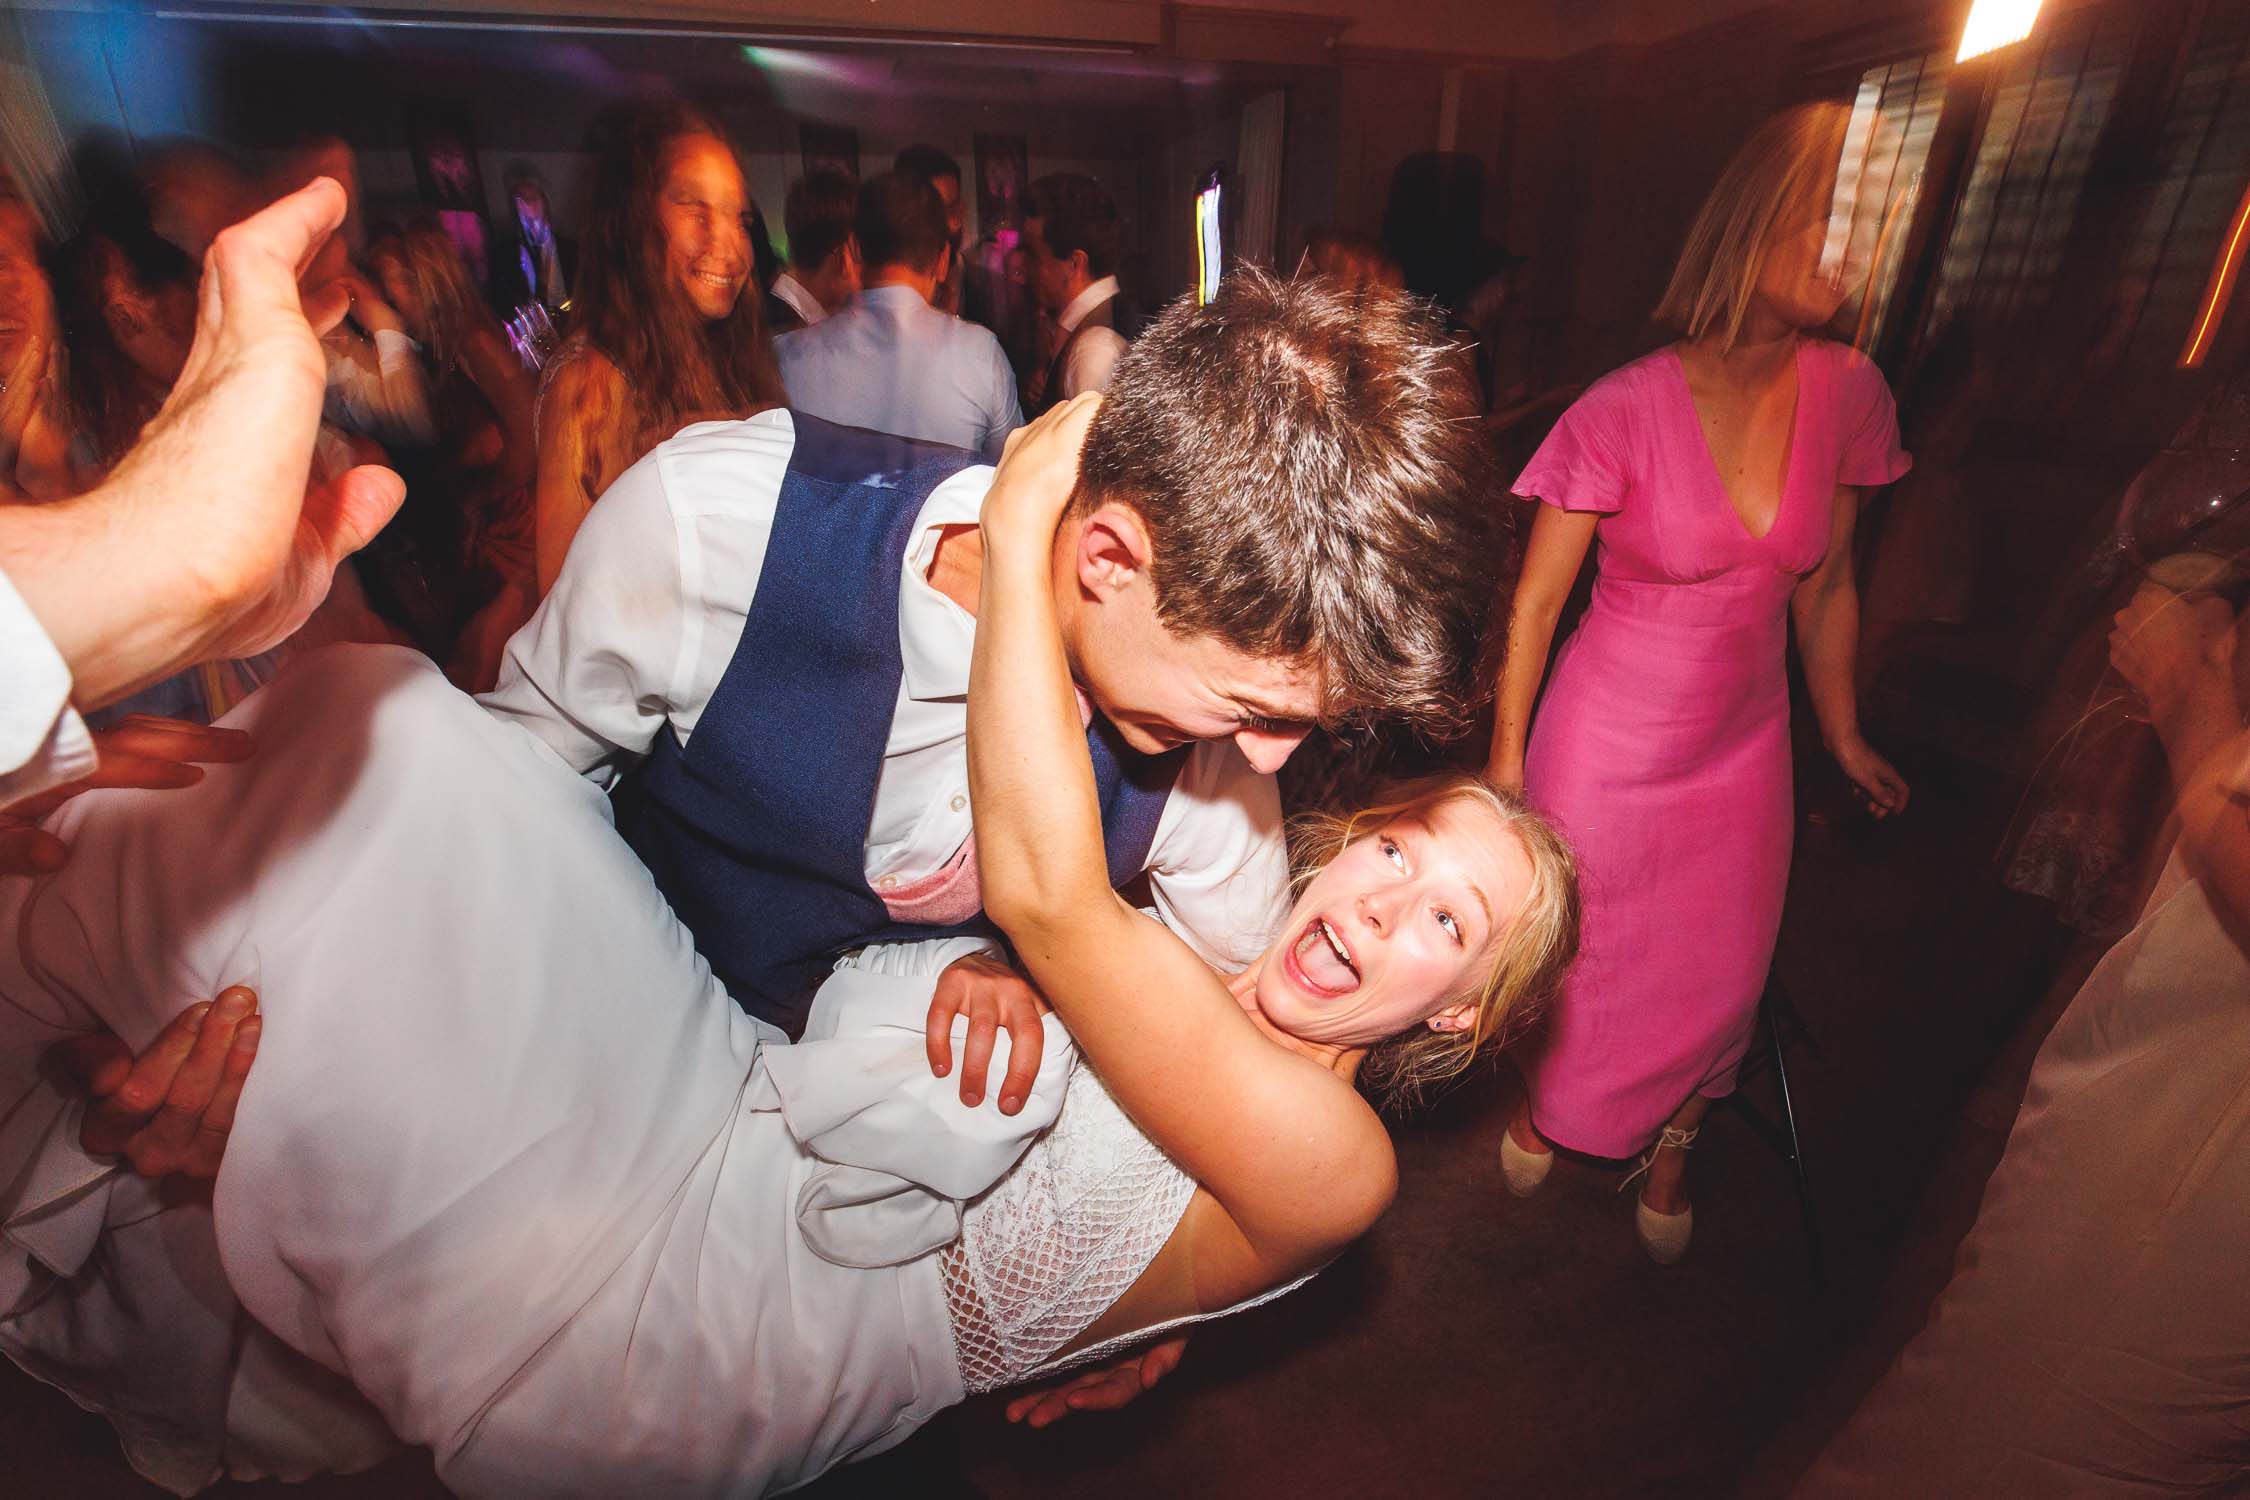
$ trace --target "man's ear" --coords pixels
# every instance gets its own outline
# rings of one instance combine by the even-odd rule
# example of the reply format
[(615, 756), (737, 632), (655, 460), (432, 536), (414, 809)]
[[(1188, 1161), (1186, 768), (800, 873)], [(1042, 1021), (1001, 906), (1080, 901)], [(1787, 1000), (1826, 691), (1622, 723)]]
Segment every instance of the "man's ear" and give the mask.
[(1091, 271), (1089, 258), (1082, 247), (1073, 251), (1070, 257), (1070, 264), (1073, 281), (1082, 278), (1089, 283), (1096, 279)]
[(1150, 537), (1140, 516), (1128, 506), (1112, 501), (1097, 506), (1082, 522), (1075, 547), (1076, 573), (1082, 590), (1103, 599), (1126, 588), (1137, 578), (1147, 574), (1153, 553)]

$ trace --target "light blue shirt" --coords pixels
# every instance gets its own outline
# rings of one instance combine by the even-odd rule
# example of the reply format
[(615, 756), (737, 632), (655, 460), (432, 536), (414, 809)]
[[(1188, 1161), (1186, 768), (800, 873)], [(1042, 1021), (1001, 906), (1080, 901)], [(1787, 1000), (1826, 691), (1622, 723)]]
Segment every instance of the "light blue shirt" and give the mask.
[(1007, 435), (1023, 423), (1014, 374), (999, 342), (989, 330), (932, 307), (911, 286), (889, 285), (871, 288), (819, 323), (783, 335), (774, 345), (791, 407), (837, 423), (998, 455)]

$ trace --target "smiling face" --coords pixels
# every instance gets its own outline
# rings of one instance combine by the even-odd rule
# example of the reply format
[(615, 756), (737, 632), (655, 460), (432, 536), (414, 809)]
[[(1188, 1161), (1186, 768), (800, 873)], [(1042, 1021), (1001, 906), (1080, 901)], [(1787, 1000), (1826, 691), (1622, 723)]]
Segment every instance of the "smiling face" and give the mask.
[(1421, 1023), (1459, 1030), (1473, 1019), (1479, 983), (1490, 973), (1497, 942), (1531, 890), (1532, 864), (1520, 840), (1488, 806), (1456, 797), (1416, 815), (1396, 817), (1349, 845), (1305, 886), (1278, 940), (1263, 958), (1254, 995), (1265, 1020), (1302, 1041), (1339, 1046), (1367, 1046)]
[(745, 185), (732, 152), (720, 141), (705, 134), (675, 137), (666, 147), (664, 177), (656, 201), (662, 246), (664, 277), (704, 319), (715, 322), (730, 316), (743, 289), (750, 269), (749, 241), (745, 225), (748, 203)]

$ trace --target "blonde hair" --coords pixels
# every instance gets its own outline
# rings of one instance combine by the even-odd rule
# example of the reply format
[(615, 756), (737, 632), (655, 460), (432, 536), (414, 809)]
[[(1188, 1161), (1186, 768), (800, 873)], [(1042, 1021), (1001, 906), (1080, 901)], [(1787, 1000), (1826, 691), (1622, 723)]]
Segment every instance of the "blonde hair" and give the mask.
[(1777, 115), (1761, 126), (1728, 164), (1698, 212), (1654, 316), (1692, 342), (1714, 336), (1722, 352), (1734, 346), (1751, 305), (1765, 259), (1777, 237), (1802, 224), (1810, 216), (1827, 217), (1851, 111), (1841, 104), (1823, 102), (1800, 106)]
[(1459, 1077), (1485, 1050), (1514, 1038), (1552, 994), (1576, 956), (1579, 944), (1580, 900), (1576, 859), (1555, 828), (1515, 795), (1501, 792), (1466, 772), (1446, 772), (1396, 784), (1377, 803), (1348, 816), (1314, 812), (1300, 816), (1298, 831), (1306, 865), (1298, 880), (1307, 880), (1350, 845), (1397, 819), (1428, 816), (1447, 804), (1466, 802), (1485, 809), (1518, 839), (1531, 867), (1531, 881), (1518, 910), (1490, 939), (1495, 961), (1474, 988), (1475, 1016), (1469, 1027), (1444, 1033), (1418, 1024), (1373, 1046), (1362, 1063), (1357, 1082), (1382, 1106), (1395, 1109), (1417, 1105), (1433, 1088)]
[(427, 350), (433, 367), (443, 375), (462, 356), (471, 330), (492, 320), (450, 238), (434, 219), (418, 218), (404, 228), (379, 234), (367, 250), (369, 264), (380, 258), (395, 259), (421, 305), (412, 332)]

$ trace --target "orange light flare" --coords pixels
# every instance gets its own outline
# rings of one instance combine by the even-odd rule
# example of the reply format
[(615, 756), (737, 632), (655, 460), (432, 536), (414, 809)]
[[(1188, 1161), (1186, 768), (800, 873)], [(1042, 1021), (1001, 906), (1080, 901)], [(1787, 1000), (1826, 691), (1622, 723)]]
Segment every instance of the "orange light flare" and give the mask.
[(2043, 0), (1974, 0), (1964, 28), (1961, 44), (1955, 60), (1957, 64), (2024, 40), (2034, 28)]
[(2178, 362), (2180, 369), (2192, 369), (2200, 365), (2224, 316), (2238, 277), (2246, 233), (2250, 226), (2250, 188), (2246, 188), (2244, 196), (2237, 208), (2219, 258), (2215, 264), (2191, 334)]

